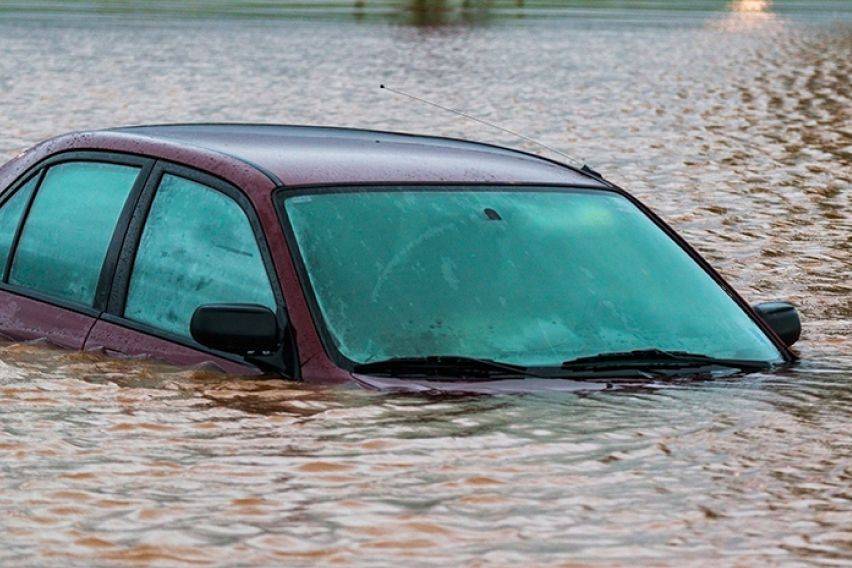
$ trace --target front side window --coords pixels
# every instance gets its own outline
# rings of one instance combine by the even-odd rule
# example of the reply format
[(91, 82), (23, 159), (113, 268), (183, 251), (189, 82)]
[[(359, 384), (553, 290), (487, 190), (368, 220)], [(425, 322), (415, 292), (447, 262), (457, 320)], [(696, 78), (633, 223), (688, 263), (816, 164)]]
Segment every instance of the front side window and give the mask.
[(140, 171), (139, 167), (93, 162), (68, 162), (51, 167), (47, 172), (38, 190), (24, 225), (12, 265), (9, 282), (41, 292), (56, 298), (88, 306), (92, 305), (105, 257), (123, 207)]
[(731, 297), (680, 246), (625, 197), (610, 191), (542, 188), (376, 188), (284, 196), (284, 206), (326, 333), (340, 354), (357, 364), (399, 357), (460, 356), (502, 361), (527, 366), (551, 367), (577, 357), (644, 349), (697, 352), (713, 357), (773, 362), (782, 360), (778, 349)]
[(253, 303), (275, 309), (275, 300), (254, 232), (244, 211), (233, 199), (218, 191), (194, 181), (171, 175), (164, 175), (155, 195), (141, 239), (132, 272), (125, 309), (125, 317), (180, 336), (190, 337), (189, 324), (194, 311), (201, 305), (211, 303)]

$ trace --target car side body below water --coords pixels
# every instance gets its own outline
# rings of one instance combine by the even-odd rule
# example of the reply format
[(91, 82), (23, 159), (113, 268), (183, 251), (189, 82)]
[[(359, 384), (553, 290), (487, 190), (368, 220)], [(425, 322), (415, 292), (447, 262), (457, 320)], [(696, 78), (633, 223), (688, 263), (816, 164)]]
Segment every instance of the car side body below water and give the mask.
[(328, 127), (222, 124), (131, 127), (64, 135), (37, 145), (0, 168), (0, 333), (16, 340), (45, 339), (62, 347), (129, 357), (144, 356), (180, 365), (214, 364), (231, 373), (272, 375), (315, 384), (351, 383), (382, 390), (455, 393), (584, 390), (699, 375), (769, 369), (795, 361), (791, 346), (801, 334), (797, 310), (781, 301), (750, 307), (683, 239), (636, 199), (590, 170), (575, 168), (521, 151), (454, 139)]

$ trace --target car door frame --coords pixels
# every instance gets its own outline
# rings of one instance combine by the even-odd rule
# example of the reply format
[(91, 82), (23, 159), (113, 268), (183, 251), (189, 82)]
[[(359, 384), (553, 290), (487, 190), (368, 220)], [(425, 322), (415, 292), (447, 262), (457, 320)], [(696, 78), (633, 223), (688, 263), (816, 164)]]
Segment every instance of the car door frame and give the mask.
[(116, 254), (116, 261), (104, 309), (98, 320), (138, 333), (246, 367), (258, 367), (257, 363), (248, 361), (241, 356), (208, 348), (195, 341), (148, 324), (124, 317), (128, 292), (138, 250), (151, 208), (164, 175), (172, 175), (198, 183), (231, 199), (242, 209), (254, 235), (276, 304), (276, 312), (281, 328), (287, 330), (282, 345), (282, 366), (270, 365), (275, 371), (291, 379), (300, 380), (301, 374), (295, 336), (288, 322), (285, 299), (272, 258), (271, 252), (257, 212), (251, 200), (241, 189), (229, 182), (202, 170), (165, 160), (156, 159), (151, 170), (127, 225), (124, 238)]
[[(41, 305), (53, 307), (92, 319), (80, 340), (80, 349), (84, 345), (88, 334), (105, 308), (116, 264), (116, 259), (129, 222), (155, 163), (154, 159), (142, 156), (106, 150), (70, 150), (47, 156), (26, 170), (0, 194), (0, 208), (4, 205), (12, 196), (34, 177), (38, 177), (37, 183), (26, 203), (17, 224), (5, 264), (0, 269), (0, 291), (35, 302), (30, 307)], [(87, 162), (138, 167), (140, 171), (129, 192), (113, 231), (101, 268), (93, 301), (91, 306), (56, 297), (25, 286), (11, 284), (9, 280), (20, 241), (33, 204), (41, 189), (48, 170), (52, 167), (69, 162), (78, 163)], [(59, 343), (65, 348), (74, 346)], [(49, 333), (45, 338), (51, 340)]]

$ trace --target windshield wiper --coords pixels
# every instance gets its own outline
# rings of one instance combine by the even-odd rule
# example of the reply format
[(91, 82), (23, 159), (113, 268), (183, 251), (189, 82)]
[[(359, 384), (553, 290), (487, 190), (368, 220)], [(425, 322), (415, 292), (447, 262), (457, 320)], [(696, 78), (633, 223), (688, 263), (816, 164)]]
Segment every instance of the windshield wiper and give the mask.
[(670, 351), (659, 349), (645, 349), (623, 352), (602, 353), (597, 355), (576, 358), (563, 363), (561, 368), (570, 370), (615, 368), (648, 369), (664, 367), (689, 367), (714, 365), (735, 368), (747, 371), (759, 370), (768, 368), (770, 364), (760, 361), (717, 358), (702, 354), (679, 351)]
[(486, 359), (452, 355), (437, 355), (418, 357), (400, 357), (354, 365), (353, 369), (356, 373), (402, 375), (408, 376), (451, 377), (518, 378), (534, 377), (543, 378), (547, 377), (530, 372), (523, 366)]
[[(357, 373), (397, 376), (436, 378), (499, 379), (512, 378), (569, 378), (565, 374), (533, 371), (523, 366), (494, 360), (452, 355), (434, 355), (414, 357), (398, 357), (354, 365), (353, 371)], [(588, 378), (596, 378), (607, 374), (606, 370), (636, 371), (640, 372), (663, 368), (672, 368), (720, 366), (750, 371), (768, 368), (769, 364), (759, 361), (722, 359), (693, 353), (655, 349), (624, 352), (605, 353), (566, 361), (561, 366), (562, 370), (571, 373), (570, 377), (576, 379), (578, 375), (589, 375)]]

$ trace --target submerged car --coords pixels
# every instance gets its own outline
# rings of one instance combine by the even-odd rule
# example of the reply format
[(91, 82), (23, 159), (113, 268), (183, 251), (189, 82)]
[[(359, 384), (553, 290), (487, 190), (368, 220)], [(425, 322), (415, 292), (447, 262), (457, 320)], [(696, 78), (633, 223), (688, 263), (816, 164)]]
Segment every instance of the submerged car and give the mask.
[(639, 380), (770, 369), (792, 363), (801, 325), (794, 306), (781, 301), (750, 307), (682, 238), (635, 198), (588, 168), (579, 169), (517, 150), (454, 139), (328, 127), (220, 124), (129, 127), (61, 136), (38, 145), (0, 168), (0, 333), (18, 341), (42, 338), (63, 347), (131, 357), (145, 356), (180, 365), (214, 364), (231, 373), (273, 375), (311, 383), (355, 382), (366, 387), (407, 391), (506, 392), (599, 388)]

